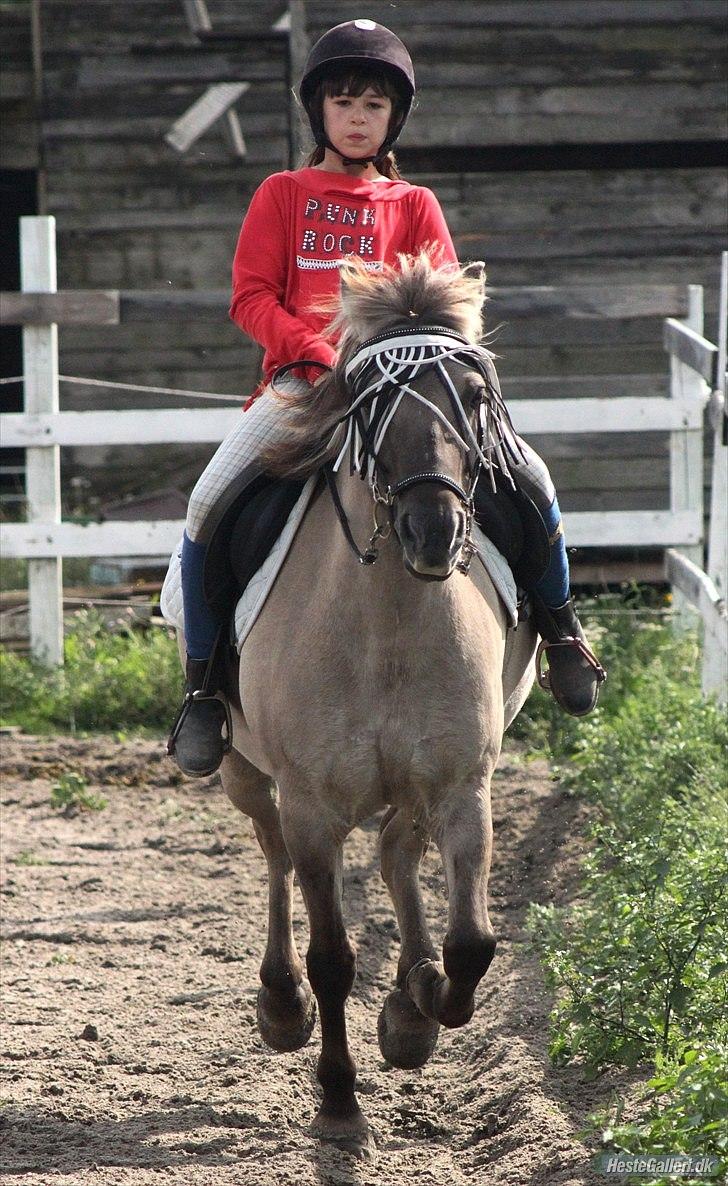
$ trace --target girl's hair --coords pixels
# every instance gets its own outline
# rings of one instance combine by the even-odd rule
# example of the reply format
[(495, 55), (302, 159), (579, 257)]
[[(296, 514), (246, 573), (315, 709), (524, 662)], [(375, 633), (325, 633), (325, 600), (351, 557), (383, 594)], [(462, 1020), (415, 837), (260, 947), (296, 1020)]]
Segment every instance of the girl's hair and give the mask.
[[(392, 103), (391, 123), (403, 106), (403, 97), (392, 77), (384, 70), (373, 70), (344, 64), (337, 68), (333, 68), (317, 85), (312, 102), (317, 111), (321, 125), (323, 126), (323, 97), (333, 97), (344, 94), (354, 97), (359, 97), (370, 87), (381, 97), (388, 97)], [(376, 163), (381, 173), (389, 179), (401, 179), (394, 153), (392, 149)], [(304, 162), (304, 167), (312, 167), (324, 160), (325, 150), (323, 146), (317, 145)]]

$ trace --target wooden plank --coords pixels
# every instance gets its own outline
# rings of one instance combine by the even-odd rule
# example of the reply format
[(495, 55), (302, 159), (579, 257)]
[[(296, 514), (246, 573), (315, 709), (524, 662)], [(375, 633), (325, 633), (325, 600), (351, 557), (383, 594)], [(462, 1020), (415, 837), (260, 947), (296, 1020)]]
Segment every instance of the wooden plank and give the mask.
[(701, 333), (669, 317), (665, 322), (663, 340), (665, 350), (698, 375), (713, 388), (717, 387), (718, 347), (706, 340)]
[(184, 527), (184, 520), (161, 520), (132, 523), (121, 521), (110, 521), (85, 525), (68, 523), (52, 524), (0, 524), (0, 541), (6, 556), (40, 558), (57, 556), (70, 557), (169, 556), (181, 537)]
[(728, 251), (724, 251), (721, 258), (721, 280), (718, 323), (718, 346), (717, 375), (721, 385), (716, 384), (711, 396), (711, 425), (713, 432), (712, 488), (710, 498), (710, 521), (707, 565), (709, 574), (724, 597), (728, 600), (728, 377), (726, 373), (726, 357), (728, 353)]
[[(268, 70), (262, 71), (258, 65), (258, 73), (264, 77), (274, 75), (283, 80), (287, 34), (269, 32), (263, 39), (250, 37), (236, 45), (234, 54), (229, 54), (232, 66), (227, 72), (227, 78), (220, 79), (220, 58), (213, 59), (209, 69), (205, 64), (206, 56), (197, 45), (184, 53), (173, 55), (146, 54), (140, 55), (120, 54), (74, 56), (77, 67), (77, 89), (80, 94), (84, 93), (91, 99), (93, 95), (122, 91), (127, 88), (150, 87), (180, 83), (192, 84), (207, 80), (231, 85), (230, 78), (238, 73), (248, 73), (248, 65), (263, 60)], [(49, 90), (49, 97), (53, 97), (53, 86)]]
[(570, 547), (630, 547), (637, 546), (658, 548), (668, 546), (688, 547), (699, 544), (703, 533), (702, 515), (692, 511), (673, 512), (667, 511), (611, 512), (607, 514), (601, 512), (566, 512), (563, 516), (565, 533)]
[(193, 34), (197, 34), (202, 31), (211, 29), (212, 25), (205, 0), (182, 0), (185, 16), (190, 30)]
[[(176, 442), (203, 443), (221, 441), (234, 426), (240, 413), (238, 408), (168, 408), (160, 410), (65, 412), (54, 415), (3, 414), (0, 418), (4, 446), (8, 447), (47, 446), (92, 446)], [(581, 399), (576, 407), (573, 400), (516, 400), (509, 404), (514, 422), (521, 435), (545, 434), (618, 433), (701, 428), (704, 401), (683, 401), (655, 398), (646, 400), (618, 398), (614, 399)]]
[[(109, 521), (98, 524), (0, 524), (0, 543), (7, 557), (91, 557), (168, 555), (177, 544), (184, 527), (184, 520), (161, 520), (134, 523)], [(656, 547), (690, 544), (700, 537), (702, 525), (694, 514), (687, 512), (678, 515), (657, 511), (603, 513), (571, 512), (564, 515), (564, 527), (571, 547)]]
[(523, 435), (538, 433), (579, 433), (586, 432), (615, 433), (670, 429), (677, 431), (687, 428), (701, 429), (705, 399), (618, 398), (607, 399), (581, 399), (576, 406), (572, 400), (515, 400), (508, 403), (517, 430)]
[(176, 121), (164, 138), (167, 143), (181, 153), (186, 151), (222, 116), (227, 113), (233, 105), (251, 86), (248, 81), (236, 83), (221, 83), (208, 87), (204, 94)]
[[(703, 22), (724, 28), (725, 10), (721, 0), (620, 0), (619, 5), (610, 0), (542, 0), (537, 5), (530, 0), (461, 0), (454, 4), (451, 0), (446, 5), (428, 4), (424, 11), (420, 10), (420, 17), (426, 24), (483, 28), (494, 25), (499, 31), (505, 26), (534, 26), (558, 29), (564, 26), (582, 27), (647, 25), (654, 24), (674, 25)], [(331, 2), (310, 4), (311, 20), (320, 32), (339, 21), (351, 19), (360, 6), (343, 0), (331, 0)], [(391, 17), (399, 16), (399, 29), (409, 19), (401, 6), (399, 15), (394, 9)]]
[(181, 442), (193, 444), (214, 442), (219, 443), (236, 424), (241, 414), (241, 399), (235, 407), (175, 408), (148, 410), (65, 412), (55, 416), (30, 416), (22, 414), (5, 414), (0, 417), (3, 447), (52, 446), (111, 446)]
[[(561, 287), (547, 286), (502, 287), (490, 289), (495, 314), (524, 317), (542, 316), (546, 313), (579, 319), (620, 318), (654, 315), (664, 316), (666, 311), (686, 306), (685, 285), (612, 285), (607, 293), (602, 286), (566, 285)], [(176, 320), (185, 316), (194, 317), (228, 312), (230, 297), (228, 289), (176, 291), (172, 290), (72, 291), (56, 294), (60, 303), (68, 296), (70, 306), (77, 301), (81, 306), (88, 296), (91, 303), (118, 302), (119, 322), (143, 321), (158, 317)], [(3, 300), (7, 297), (14, 298), (19, 294), (2, 294)], [(105, 320), (97, 324), (111, 324)]]
[(496, 313), (522, 317), (540, 316), (544, 314), (582, 319), (625, 318), (655, 315), (664, 316), (669, 312), (687, 312), (687, 289), (685, 285), (634, 285), (586, 286), (494, 286), (487, 291)]
[(700, 568), (683, 555), (670, 547), (665, 553), (665, 572), (669, 583), (678, 586), (692, 604), (699, 607), (704, 596), (713, 605), (725, 604), (724, 599), (705, 571)]
[(174, 291), (120, 291), (120, 321), (125, 322), (142, 322), (157, 318), (177, 321), (181, 319), (218, 321), (227, 317), (230, 301), (230, 292), (226, 289), (202, 291), (198, 290)]
[(119, 306), (119, 293), (113, 290), (70, 290), (54, 293), (0, 292), (0, 325), (29, 325), (40, 326), (53, 324), (68, 325), (117, 325), (120, 319)]
[[(675, 513), (690, 511), (699, 513), (702, 522), (704, 511), (704, 451), (702, 430), (683, 432), (675, 431), (670, 434), (670, 508)], [(678, 404), (686, 400), (699, 402), (707, 396), (703, 381), (696, 371), (671, 352), (670, 357), (670, 396)], [(691, 285), (689, 289), (690, 307), (686, 326), (697, 338), (702, 336), (704, 312), (703, 307), (703, 291), (699, 286)], [(703, 532), (700, 540), (684, 550), (688, 559), (697, 564), (703, 564)], [(686, 610), (685, 601), (678, 596), (675, 603), (678, 620), (684, 619)]]
[(667, 549), (665, 556), (665, 569), (668, 581), (700, 612), (703, 628), (702, 686), (704, 694), (716, 696), (719, 702), (725, 704), (728, 699), (728, 606), (724, 597), (707, 574), (697, 565), (673, 549)]
[[(28, 570), (31, 650), (38, 661), (49, 666), (58, 666), (63, 664), (62, 565), (58, 557), (47, 553), (48, 559), (31, 559)], [(39, 326), (26, 326), (23, 331), (24, 410), (32, 415), (58, 414), (59, 409), (57, 325), (48, 324)], [(20, 221), (21, 286), (22, 290), (55, 292), (57, 283), (55, 229), (55, 218), (25, 215)], [(57, 526), (61, 520), (60, 455), (58, 447), (45, 448), (28, 448), (26, 454), (26, 484), (28, 529), (33, 530), (33, 523), (42, 522)]]

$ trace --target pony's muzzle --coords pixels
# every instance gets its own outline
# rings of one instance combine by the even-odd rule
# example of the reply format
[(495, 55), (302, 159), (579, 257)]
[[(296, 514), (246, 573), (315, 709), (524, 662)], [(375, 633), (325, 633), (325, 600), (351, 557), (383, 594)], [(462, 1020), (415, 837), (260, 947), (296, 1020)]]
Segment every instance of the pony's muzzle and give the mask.
[(394, 526), (402, 548), (405, 565), (413, 575), (426, 580), (444, 580), (451, 576), (457, 564), (466, 538), (467, 520), (465, 512), (452, 495), (446, 492), (438, 492), (434, 500), (407, 508), (404, 504), (397, 508), (394, 517)]

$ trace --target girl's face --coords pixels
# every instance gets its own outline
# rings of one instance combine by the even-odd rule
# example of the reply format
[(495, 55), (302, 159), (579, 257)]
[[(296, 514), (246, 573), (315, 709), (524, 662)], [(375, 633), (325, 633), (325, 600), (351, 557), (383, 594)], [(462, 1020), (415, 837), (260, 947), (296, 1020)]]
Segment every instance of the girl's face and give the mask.
[(387, 134), (392, 112), (392, 101), (369, 86), (359, 97), (346, 94), (323, 97), (324, 127), (329, 140), (342, 155), (351, 158), (372, 156), (378, 151)]

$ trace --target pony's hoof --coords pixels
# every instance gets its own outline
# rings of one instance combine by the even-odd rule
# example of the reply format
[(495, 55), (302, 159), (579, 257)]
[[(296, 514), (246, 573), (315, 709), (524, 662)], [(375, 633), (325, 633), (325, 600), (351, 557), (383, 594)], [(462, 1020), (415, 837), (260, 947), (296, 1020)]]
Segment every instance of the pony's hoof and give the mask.
[(386, 1061), (401, 1069), (413, 1069), (424, 1065), (432, 1055), (438, 1039), (439, 1023), (423, 1016), (406, 993), (396, 988), (386, 998), (378, 1019), (377, 1027), (379, 1044), (382, 1055)]
[(269, 1047), (281, 1053), (291, 1052), (301, 1048), (309, 1041), (316, 1021), (316, 1002), (307, 980), (303, 979), (296, 989), (293, 997), (283, 995), (263, 986), (259, 990), (257, 998), (257, 1022), (260, 1035)]
[(374, 1136), (364, 1115), (359, 1111), (351, 1117), (332, 1116), (326, 1112), (323, 1105), (309, 1127), (309, 1135), (328, 1144), (358, 1160), (372, 1163), (376, 1160), (377, 1152)]

